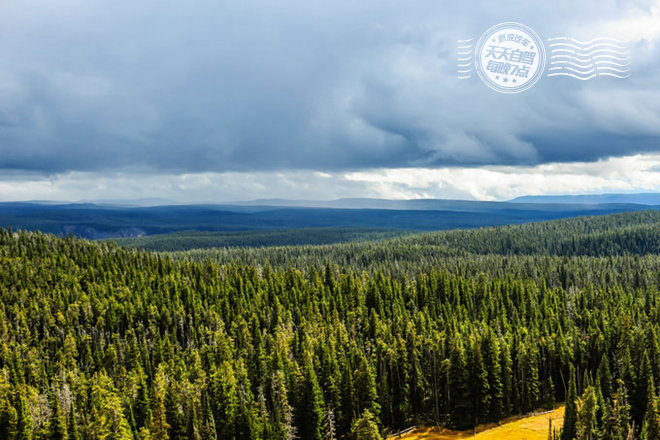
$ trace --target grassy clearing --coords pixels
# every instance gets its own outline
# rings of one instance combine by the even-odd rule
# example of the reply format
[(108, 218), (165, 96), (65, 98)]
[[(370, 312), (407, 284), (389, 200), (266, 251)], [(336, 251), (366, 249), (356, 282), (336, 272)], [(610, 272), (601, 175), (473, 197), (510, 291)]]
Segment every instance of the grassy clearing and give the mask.
[(466, 431), (457, 431), (441, 428), (423, 428), (417, 429), (410, 433), (400, 437), (389, 437), (390, 439), (415, 440), (451, 440), (465, 438), (471, 438), (475, 440), (546, 440), (548, 437), (548, 427), (549, 423), (548, 419), (551, 418), (553, 427), (558, 429), (563, 425), (564, 407), (562, 406), (551, 412), (531, 415), (520, 418), (508, 418), (499, 425), (495, 424), (479, 425), (476, 436), (472, 430)]

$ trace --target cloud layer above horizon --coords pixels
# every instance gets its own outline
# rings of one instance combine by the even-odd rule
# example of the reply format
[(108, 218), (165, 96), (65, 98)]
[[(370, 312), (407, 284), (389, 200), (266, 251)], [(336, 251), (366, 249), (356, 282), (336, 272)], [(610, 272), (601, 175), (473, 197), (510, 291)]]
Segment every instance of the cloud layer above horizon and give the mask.
[[(257, 197), (270, 197), (281, 175), (293, 180), (313, 198), (321, 175), (334, 176), (325, 183), (336, 187), (332, 194), (369, 195), (399, 172), (423, 182), (430, 175), (441, 175), (485, 180), (492, 167), (508, 168), (507, 175), (524, 175), (530, 168), (549, 175), (552, 164), (609, 164), (614, 157), (628, 164), (640, 157), (655, 160), (660, 149), (660, 0), (523, 2), (519, 0), (460, 2), (421, 0), (406, 3), (390, 0), (268, 2), (264, 0), (173, 2), (109, 0), (62, 0), (55, 3), (38, 0), (29, 3), (1, 2), (0, 11), (0, 198), (9, 199), (20, 181), (61, 183), (74, 176), (92, 180), (123, 179), (123, 185), (209, 176), (262, 176), (262, 190), (247, 191)], [(543, 78), (532, 89), (518, 95), (503, 95), (490, 90), (477, 79), (456, 80), (456, 39), (478, 38), (485, 29), (501, 21), (519, 21), (532, 27), (543, 38), (569, 36), (586, 40), (603, 35), (630, 41), (633, 75), (626, 79), (600, 78), (583, 82), (567, 78)], [(633, 190), (660, 190), (660, 171), (656, 165), (645, 170), (645, 179), (624, 175)], [(464, 192), (473, 198), (505, 197), (516, 190), (488, 189)], [(424, 196), (423, 185), (416, 184), (399, 194), (408, 197)], [(104, 193), (93, 186), (83, 198), (104, 198)], [(431, 190), (436, 197), (453, 196), (447, 183), (446, 192)], [(554, 192), (571, 191), (555, 179)], [(144, 198), (157, 194), (142, 184)], [(623, 188), (615, 180), (599, 187)], [(574, 191), (592, 191), (593, 179), (591, 183)], [(400, 185), (389, 187), (395, 197)]]

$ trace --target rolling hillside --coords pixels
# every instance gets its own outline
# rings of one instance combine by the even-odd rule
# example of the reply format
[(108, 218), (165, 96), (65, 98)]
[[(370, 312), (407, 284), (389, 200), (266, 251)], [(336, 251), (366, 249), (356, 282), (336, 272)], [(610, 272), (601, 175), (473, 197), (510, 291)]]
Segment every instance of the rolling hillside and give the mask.
[(248, 231), (278, 231), (305, 228), (327, 228), (420, 231), (442, 230), (514, 224), (587, 215), (597, 215), (653, 209), (655, 207), (639, 204), (548, 204), (430, 200), (390, 201), (368, 200), (344, 201), (330, 207), (230, 205), (188, 205), (135, 207), (87, 204), (0, 203), (0, 225), (17, 229), (35, 230), (62, 235), (70, 234), (91, 239), (141, 236), (186, 231), (216, 231), (225, 232)]

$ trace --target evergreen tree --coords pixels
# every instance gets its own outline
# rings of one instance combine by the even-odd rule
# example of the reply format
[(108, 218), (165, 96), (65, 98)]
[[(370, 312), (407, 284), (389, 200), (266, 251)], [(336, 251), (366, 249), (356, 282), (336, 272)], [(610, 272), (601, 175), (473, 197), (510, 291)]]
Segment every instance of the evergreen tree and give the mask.
[(274, 430), (276, 440), (292, 440), (296, 438), (296, 429), (293, 418), (293, 408), (289, 405), (284, 375), (280, 369), (273, 373), (271, 384), (271, 391), (274, 422), (275, 425)]
[(613, 391), (612, 376), (610, 369), (609, 359), (606, 352), (602, 357), (599, 367), (598, 372), (602, 394), (605, 399), (609, 399), (612, 395)]
[(645, 349), (641, 357), (641, 367), (635, 382), (633, 384), (633, 388), (634, 392), (631, 399), (631, 414), (636, 426), (639, 427), (643, 426), (644, 422), (644, 417), (648, 407), (648, 385), (649, 381), (653, 381), (652, 368), (647, 351)]
[(67, 420), (67, 429), (69, 437), (69, 440), (81, 440), (80, 431), (79, 433), (76, 411), (74, 402), (71, 402), (70, 408)]
[(452, 422), (458, 427), (465, 428), (473, 426), (474, 419), (471, 416), (473, 409), (473, 400), (471, 390), (472, 388), (469, 383), (469, 372), (467, 368), (467, 361), (464, 350), (459, 341), (455, 341), (451, 348), (450, 356), (450, 371), (449, 376), (450, 380), (449, 389), (450, 387), (449, 402)]
[(59, 400), (57, 396), (53, 396), (51, 400), (51, 404), (52, 412), (50, 424), (50, 438), (53, 440), (68, 440), (69, 438), (67, 427), (67, 422), (65, 417), (62, 411), (61, 406)]
[(577, 433), (577, 426), (576, 426), (578, 417), (576, 385), (575, 380), (575, 370), (571, 364), (569, 378), (568, 394), (566, 400), (565, 407), (564, 422), (561, 434), (561, 440), (575, 440)]
[(0, 403), (0, 438), (11, 440), (15, 440), (17, 433), (18, 415), (16, 410), (7, 399), (3, 399)]
[(353, 440), (382, 440), (382, 437), (378, 429), (377, 423), (375, 422), (373, 414), (367, 409), (365, 409), (359, 419), (356, 419), (351, 430), (351, 436)]
[(33, 430), (33, 423), (31, 415), (23, 392), (20, 392), (18, 399), (17, 412), (17, 417), (16, 440), (32, 440)]
[(233, 367), (229, 362), (225, 361), (221, 365), (219, 370), (212, 375), (212, 406), (214, 418), (217, 422), (218, 437), (230, 439), (235, 437), (236, 422), (238, 415), (238, 386)]
[(208, 393), (204, 393), (202, 400), (203, 409), (202, 416), (202, 424), (200, 430), (200, 435), (203, 439), (208, 440), (217, 440), (215, 421), (212, 412)]
[(598, 438), (598, 430), (596, 413), (598, 408), (597, 403), (596, 393), (593, 386), (588, 386), (579, 401), (577, 406), (578, 408), (578, 413), (576, 427), (576, 436), (577, 440), (594, 440)]
[(317, 378), (311, 363), (305, 364), (305, 373), (303, 381), (300, 385), (300, 399), (297, 403), (298, 409), (297, 425), (298, 425), (301, 438), (313, 440), (323, 440), (323, 434), (324, 417), (325, 411), (322, 392), (319, 386)]
[(264, 428), (259, 417), (257, 404), (255, 400), (247, 370), (243, 362), (239, 361), (236, 366), (236, 378), (238, 385), (237, 391), (238, 397), (238, 407), (235, 430), (237, 438), (255, 440), (260, 439)]
[(360, 354), (357, 368), (353, 375), (354, 380), (353, 384), (355, 388), (354, 392), (357, 398), (357, 410), (361, 411), (368, 408), (372, 415), (378, 416), (380, 409), (377, 398), (376, 378), (371, 366), (365, 356), (361, 355)]
[(509, 414), (513, 411), (512, 402), (514, 392), (512, 362), (510, 349), (507, 343), (503, 342), (501, 349), (500, 362), (502, 379), (503, 401), (503, 414)]
[(156, 398), (156, 403), (153, 412), (153, 416), (149, 418), (151, 422), (149, 429), (155, 439), (164, 440), (170, 440), (169, 431), (171, 427), (168, 423), (164, 399), (160, 394)]
[[(173, 384), (169, 384), (165, 390), (165, 395), (163, 404), (165, 412), (165, 419), (170, 429), (165, 428), (172, 440), (183, 440), (186, 436), (184, 419), (176, 393), (175, 388)], [(162, 420), (162, 414), (158, 410), (154, 415), (156, 418)], [(212, 375), (212, 379), (211, 388), (215, 390), (213, 381), (215, 376)]]
[(622, 417), (619, 396), (615, 394), (612, 399), (610, 405), (606, 405), (604, 412), (602, 430), (601, 440), (625, 440), (626, 434), (626, 426), (622, 424)]
[(490, 385), (488, 379), (488, 372), (485, 367), (479, 345), (476, 345), (473, 350), (474, 358), (471, 363), (473, 367), (471, 382), (473, 385), (474, 406), (473, 425), (475, 427), (482, 421), (486, 419), (489, 413), (491, 400), (490, 391)]
[(199, 422), (197, 414), (196, 406), (193, 401), (191, 403), (188, 419), (187, 428), (187, 438), (190, 440), (201, 440), (201, 436), (198, 428)]
[(659, 416), (655, 394), (655, 388), (652, 374), (651, 376), (650, 374), (647, 386), (647, 406), (644, 419), (643, 429), (647, 440), (660, 440), (660, 422), (658, 419)]
[(146, 427), (150, 426), (152, 414), (151, 413), (152, 405), (147, 384), (143, 373), (139, 373), (140, 378), (137, 393), (137, 398), (134, 407), (133, 413), (137, 427)]
[(487, 373), (489, 394), (491, 397), (488, 410), (488, 419), (493, 420), (498, 420), (502, 418), (505, 413), (504, 400), (504, 387), (502, 379), (502, 370), (500, 362), (500, 351), (498, 341), (490, 328), (487, 332), (483, 342), (483, 354), (485, 370)]

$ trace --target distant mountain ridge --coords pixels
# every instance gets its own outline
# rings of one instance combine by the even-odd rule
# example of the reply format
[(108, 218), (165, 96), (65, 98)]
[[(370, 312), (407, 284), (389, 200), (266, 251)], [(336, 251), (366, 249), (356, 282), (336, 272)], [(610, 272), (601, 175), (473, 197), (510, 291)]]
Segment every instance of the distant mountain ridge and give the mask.
[(639, 205), (660, 206), (660, 193), (651, 193), (647, 194), (611, 194), (567, 196), (524, 196), (508, 201), (490, 201), (447, 199), (388, 199), (366, 198), (343, 198), (330, 200), (257, 199), (252, 201), (243, 201), (220, 204), (224, 206), (243, 206), (258, 207), (262, 206), (275, 207), (331, 208), (335, 209), (380, 209), (403, 210), (471, 210), (475, 208), (481, 210), (485, 207), (499, 209), (505, 208), (514, 203), (519, 205), (526, 204), (535, 205), (541, 203), (547, 203), (559, 205), (571, 205), (582, 204), (587, 205), (600, 204)]
[(323, 200), (271, 198), (219, 202), (215, 201), (187, 203), (167, 198), (113, 199), (90, 199), (74, 201), (46, 201), (36, 200), (13, 202), (0, 202), (0, 204), (17, 203), (48, 205), (91, 205), (109, 207), (131, 207), (190, 206), (262, 207), (295, 207), (318, 208), (365, 209), (418, 209), (429, 210), (467, 208), (471, 206), (489, 204), (494, 207), (499, 204), (514, 203), (521, 204), (525, 203), (536, 204), (541, 203), (564, 204), (636, 204), (656, 206), (660, 206), (660, 193), (615, 193), (572, 195), (527, 195), (504, 201), (493, 201), (454, 199), (426, 198), (422, 199), (392, 199), (357, 197), (353, 197)]
[(91, 239), (140, 236), (185, 231), (261, 231), (290, 230), (304, 228), (349, 228), (397, 231), (425, 231), (505, 225), (588, 215), (598, 215), (654, 209), (660, 209), (660, 205), (621, 203), (558, 203), (490, 202), (428, 199), (414, 200), (342, 199), (328, 202), (315, 202), (314, 206), (290, 205), (291, 201), (259, 201), (221, 205), (176, 205), (144, 207), (101, 205), (91, 203), (47, 204), (24, 202), (0, 203), (0, 227), (11, 227), (15, 229), (37, 230), (61, 235), (70, 234)]
[(627, 203), (649, 205), (660, 205), (660, 193), (639, 193), (629, 194), (621, 193), (617, 194), (613, 193), (607, 194), (575, 195), (531, 195), (519, 197), (509, 201), (513, 203), (553, 203), (576, 204), (593, 204), (616, 203)]

